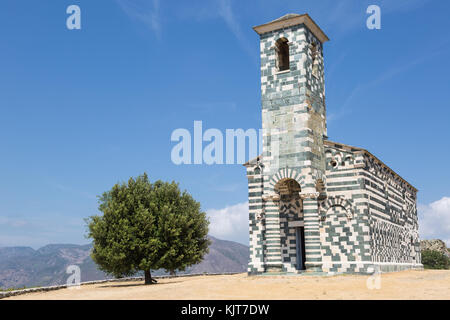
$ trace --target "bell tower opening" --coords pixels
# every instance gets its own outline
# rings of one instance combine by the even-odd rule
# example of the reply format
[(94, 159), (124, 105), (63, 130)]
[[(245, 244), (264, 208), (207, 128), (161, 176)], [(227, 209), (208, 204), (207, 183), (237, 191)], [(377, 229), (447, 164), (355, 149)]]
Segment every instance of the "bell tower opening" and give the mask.
[(289, 49), (288, 40), (284, 37), (277, 40), (275, 45), (275, 49), (277, 54), (277, 63), (278, 71), (283, 71), (288, 70), (290, 69), (289, 62)]

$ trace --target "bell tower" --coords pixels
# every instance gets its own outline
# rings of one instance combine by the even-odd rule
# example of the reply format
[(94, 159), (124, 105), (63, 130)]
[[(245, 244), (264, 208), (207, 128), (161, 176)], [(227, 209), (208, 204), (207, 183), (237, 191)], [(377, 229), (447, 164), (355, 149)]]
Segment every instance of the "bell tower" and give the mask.
[(288, 245), (287, 232), (291, 232), (285, 222), (281, 210), (283, 206), (280, 199), (289, 191), (290, 199), (298, 199), (301, 203), (301, 212), (294, 214), (299, 217), (298, 225), (302, 225), (304, 252), (303, 265), (309, 270), (321, 270), (319, 227), (318, 198), (324, 196), (324, 191), (319, 187), (324, 185), (325, 175), (325, 158), (323, 142), (327, 135), (324, 79), (323, 44), (329, 39), (307, 14), (288, 14), (280, 18), (253, 28), (260, 35), (261, 81), (263, 142), (263, 152), (261, 160), (264, 165), (262, 176), (263, 185), (262, 198), (262, 210), (265, 216), (264, 241), (265, 246), (263, 264), (266, 272), (289, 271), (289, 267), (285, 262), (290, 259), (282, 253), (287, 251), (284, 246)]

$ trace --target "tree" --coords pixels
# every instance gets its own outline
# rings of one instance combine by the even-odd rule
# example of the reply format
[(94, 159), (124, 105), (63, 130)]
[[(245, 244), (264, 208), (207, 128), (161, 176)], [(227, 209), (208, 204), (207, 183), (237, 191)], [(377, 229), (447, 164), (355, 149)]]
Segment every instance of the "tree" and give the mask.
[(422, 263), (426, 269), (449, 269), (450, 265), (450, 260), (447, 256), (442, 253), (438, 251), (432, 250), (422, 250), (421, 254), (422, 256)]
[(144, 271), (146, 285), (156, 282), (151, 276), (151, 269), (164, 269), (171, 272), (178, 270), (183, 271), (187, 267), (200, 262), (208, 251), (209, 241), (207, 237), (209, 223), (204, 212), (200, 208), (200, 204), (196, 201), (185, 191), (181, 192), (177, 183), (158, 181), (152, 184), (145, 173), (137, 178), (130, 178), (128, 183), (116, 184), (108, 191), (99, 197), (99, 210), (104, 214), (89, 217), (86, 221), (88, 225), (88, 237), (93, 239), (93, 250), (91, 256), (101, 270), (118, 277), (130, 276), (139, 271)]

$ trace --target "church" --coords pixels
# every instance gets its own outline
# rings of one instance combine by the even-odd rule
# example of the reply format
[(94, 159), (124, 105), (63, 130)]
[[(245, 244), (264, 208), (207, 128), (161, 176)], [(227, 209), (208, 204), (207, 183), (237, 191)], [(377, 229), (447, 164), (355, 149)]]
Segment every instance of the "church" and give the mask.
[(371, 153), (364, 149), (328, 140), (327, 135), (323, 53), (324, 45), (329, 39), (308, 14), (288, 14), (280, 18), (253, 28), (260, 37), (262, 126), (263, 132), (263, 153), (245, 164), (248, 181), (250, 253), (248, 274), (317, 272), (324, 273), (356, 273), (369, 274), (378, 270), (384, 272), (423, 268), (420, 253), (416, 202), (418, 190)]

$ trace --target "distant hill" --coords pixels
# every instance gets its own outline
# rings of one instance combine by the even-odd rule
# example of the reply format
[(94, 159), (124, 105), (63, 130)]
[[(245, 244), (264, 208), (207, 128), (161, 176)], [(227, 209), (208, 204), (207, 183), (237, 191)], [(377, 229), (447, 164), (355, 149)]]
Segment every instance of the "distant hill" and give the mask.
[(198, 273), (207, 272), (212, 273), (235, 272), (246, 272), (249, 258), (249, 247), (233, 241), (220, 240), (210, 236), (211, 244), (209, 248), (209, 252), (201, 263), (196, 265), (185, 271), (188, 273)]
[[(104, 279), (112, 277), (100, 271), (90, 257), (91, 244), (84, 245), (62, 244), (50, 244), (37, 250), (27, 247), (0, 247), (0, 289), (55, 285), (66, 283), (68, 276), (65, 269), (70, 265), (79, 265), (81, 272), (81, 282)], [(185, 273), (200, 273), (245, 272), (247, 268), (249, 250), (247, 246), (231, 241), (222, 240), (211, 237), (210, 251), (202, 262), (188, 269)], [(165, 274), (161, 269), (151, 272), (155, 275)]]

